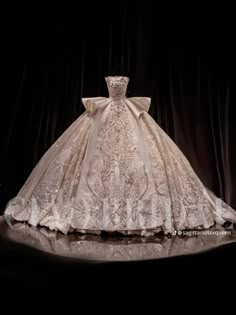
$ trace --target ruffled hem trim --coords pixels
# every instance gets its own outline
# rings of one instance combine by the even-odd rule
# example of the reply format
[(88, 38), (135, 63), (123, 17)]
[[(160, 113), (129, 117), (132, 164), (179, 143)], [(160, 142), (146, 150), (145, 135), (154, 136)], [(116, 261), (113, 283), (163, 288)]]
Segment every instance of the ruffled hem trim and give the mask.
[(35, 225), (27, 221), (14, 218), (13, 216), (8, 214), (3, 214), (5, 220), (9, 226), (14, 228), (14, 224), (18, 222), (25, 223), (36, 228), (46, 228), (51, 231), (61, 232), (62, 234), (75, 233), (97, 235), (107, 234), (113, 236), (111, 235), (118, 236), (116, 235), (131, 236), (138, 236), (145, 237), (154, 236), (157, 234), (162, 233), (165, 235), (175, 235), (179, 233), (179, 231), (190, 230), (204, 230), (209, 228), (215, 225), (215, 221), (213, 224), (209, 224), (205, 226), (185, 227), (181, 229), (174, 228), (169, 230), (166, 230), (163, 225), (154, 228), (126, 230), (107, 230), (103, 229), (99, 230), (84, 229), (76, 228), (71, 226), (66, 230), (55, 225), (53, 227), (48, 224), (40, 224)]

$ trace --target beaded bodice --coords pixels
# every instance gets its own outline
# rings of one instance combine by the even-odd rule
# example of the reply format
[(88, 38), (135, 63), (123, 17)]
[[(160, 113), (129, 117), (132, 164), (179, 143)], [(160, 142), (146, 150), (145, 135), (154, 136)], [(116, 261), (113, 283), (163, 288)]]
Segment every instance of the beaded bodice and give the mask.
[(116, 100), (121, 99), (126, 97), (126, 92), (129, 80), (129, 78), (128, 77), (118, 76), (109, 76), (105, 78), (107, 85), (109, 93), (109, 97)]

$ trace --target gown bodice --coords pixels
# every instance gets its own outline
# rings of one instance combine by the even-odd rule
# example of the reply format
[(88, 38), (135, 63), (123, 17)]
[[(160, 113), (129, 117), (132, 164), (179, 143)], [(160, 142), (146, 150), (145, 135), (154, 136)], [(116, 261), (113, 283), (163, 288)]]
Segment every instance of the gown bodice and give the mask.
[(126, 98), (126, 92), (129, 80), (129, 77), (119, 76), (109, 76), (104, 78), (105, 79), (109, 93), (109, 97), (96, 97), (82, 98), (82, 101), (87, 111), (92, 113), (105, 110), (105, 108), (109, 109), (114, 108), (120, 111), (126, 107), (132, 112), (135, 117), (139, 118), (140, 114), (144, 112), (148, 112), (150, 106), (151, 100), (149, 97), (136, 97)]
[(126, 92), (129, 80), (129, 78), (128, 77), (118, 76), (109, 76), (105, 78), (107, 85), (109, 93), (109, 97), (115, 100), (119, 100), (126, 97)]

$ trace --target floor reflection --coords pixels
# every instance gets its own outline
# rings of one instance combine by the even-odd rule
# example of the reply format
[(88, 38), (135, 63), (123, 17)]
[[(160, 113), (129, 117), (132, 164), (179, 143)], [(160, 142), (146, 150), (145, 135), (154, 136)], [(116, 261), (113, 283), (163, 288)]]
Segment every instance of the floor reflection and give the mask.
[[(236, 229), (231, 226), (226, 229), (219, 229), (213, 228), (206, 230), (183, 231), (182, 235), (166, 236), (160, 233), (154, 237), (150, 237), (146, 238), (138, 236), (137, 237), (107, 236), (83, 235), (76, 233), (65, 235), (59, 232), (51, 231), (45, 228), (34, 228), (25, 223), (15, 223), (10, 227), (1, 216), (0, 225), (1, 237), (19, 243), (23, 244), (48, 253), (61, 256), (88, 260), (111, 261), (131, 261), (157, 259), (161, 258), (198, 253), (204, 251), (229, 243), (236, 241)], [(190, 233), (195, 234), (197, 235), (190, 235)]]

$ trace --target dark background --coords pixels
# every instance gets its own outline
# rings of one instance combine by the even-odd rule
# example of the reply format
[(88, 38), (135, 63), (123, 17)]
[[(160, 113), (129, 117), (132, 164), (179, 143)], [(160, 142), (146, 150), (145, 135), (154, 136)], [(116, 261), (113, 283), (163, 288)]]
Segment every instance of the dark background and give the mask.
[(235, 33), (235, 14), (231, 7), (213, 5), (211, 8), (199, 7), (193, 3), (188, 7), (153, 5), (146, 1), (134, 4), (123, 1), (93, 4), (88, 1), (75, 6), (63, 6), (58, 3), (44, 6), (40, 3), (12, 5), (1, 10), (1, 71), (0, 146), (1, 150), (0, 171), (0, 210), (3, 211), (8, 200), (16, 194), (40, 158), (49, 147), (84, 110), (80, 98), (91, 96), (108, 96), (104, 77), (108, 75), (128, 75), (130, 80), (127, 96), (147, 96), (152, 98), (152, 104), (149, 112), (159, 125), (163, 128), (182, 150), (205, 185), (236, 208), (235, 184), (236, 180), (236, 167), (234, 162), (236, 157), (235, 142), (236, 123), (233, 111), (235, 106), (235, 72), (233, 67), (235, 56), (234, 47)]

